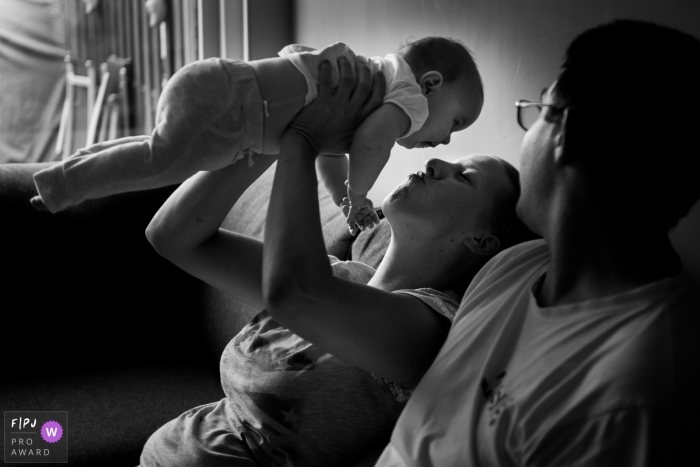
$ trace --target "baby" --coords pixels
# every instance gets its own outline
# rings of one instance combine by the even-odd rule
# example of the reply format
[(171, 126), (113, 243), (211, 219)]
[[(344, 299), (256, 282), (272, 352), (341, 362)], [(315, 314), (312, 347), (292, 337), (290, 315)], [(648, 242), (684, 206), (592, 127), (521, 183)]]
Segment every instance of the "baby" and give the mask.
[(284, 47), (279, 57), (248, 62), (216, 58), (195, 62), (182, 68), (169, 80), (158, 102), (157, 125), (151, 136), (128, 137), (91, 146), (33, 176), (39, 195), (31, 199), (33, 207), (54, 213), (86, 200), (123, 192), (161, 187), (181, 182), (200, 170), (215, 170), (245, 158), (250, 167), (255, 153), (274, 154), (279, 152), (283, 132), (296, 114), (317, 96), (317, 69), (322, 60), (328, 59), (333, 67), (333, 80), (338, 80), (337, 58), (366, 62), (372, 71), (380, 70), (386, 78), (384, 104), (367, 117), (354, 136), (349, 156), (322, 156), (318, 164), (320, 176), (336, 205), (349, 207), (347, 219), (351, 232), (364, 227), (367, 220), (376, 218), (372, 203), (366, 196), (387, 161), (394, 141), (407, 149), (448, 144), (452, 132), (465, 129), (477, 119), (483, 105), (483, 86), (473, 58), (465, 46), (449, 38), (427, 37), (407, 44), (396, 54), (369, 58), (356, 55), (344, 43), (337, 43), (320, 50), (295, 45)]

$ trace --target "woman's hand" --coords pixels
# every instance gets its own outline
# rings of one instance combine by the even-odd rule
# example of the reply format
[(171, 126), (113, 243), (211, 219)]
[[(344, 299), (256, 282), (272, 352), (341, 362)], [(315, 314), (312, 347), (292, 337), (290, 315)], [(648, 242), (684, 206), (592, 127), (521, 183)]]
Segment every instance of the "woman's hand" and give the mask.
[(355, 130), (364, 119), (382, 104), (385, 87), (384, 75), (378, 71), (373, 77), (368, 66), (359, 60), (353, 64), (346, 58), (341, 56), (338, 60), (340, 77), (337, 89), (332, 89), (331, 68), (329, 61), (324, 60), (319, 67), (319, 94), (316, 100), (302, 110), (291, 123), (287, 131), (292, 131), (306, 139), (313, 149), (316, 156), (323, 152), (329, 154), (344, 154), (348, 152)]

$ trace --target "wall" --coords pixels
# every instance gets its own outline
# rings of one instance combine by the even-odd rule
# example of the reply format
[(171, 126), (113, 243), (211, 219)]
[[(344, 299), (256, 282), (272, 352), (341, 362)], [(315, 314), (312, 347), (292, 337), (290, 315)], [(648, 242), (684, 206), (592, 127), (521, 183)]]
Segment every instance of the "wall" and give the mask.
[[(519, 167), (519, 150), (523, 132), (516, 123), (514, 102), (519, 99), (537, 100), (542, 89), (555, 79), (566, 47), (575, 36), (585, 29), (616, 18), (647, 20), (678, 28), (700, 38), (700, 0), (392, 0), (296, 0), (295, 25), (295, 42), (319, 48), (335, 41), (344, 41), (359, 53), (366, 55), (382, 55), (395, 51), (406, 38), (440, 34), (462, 40), (474, 53), (485, 84), (486, 99), (480, 118), (472, 127), (454, 135), (449, 146), (425, 150), (424, 158), (436, 157), (450, 160), (472, 153), (488, 153), (504, 158)], [(422, 166), (422, 149), (409, 150), (396, 146), (389, 163), (370, 193), (376, 204), (410, 172), (414, 172)], [(697, 240), (700, 236), (700, 206), (696, 206), (691, 218), (683, 223), (673, 238), (688, 266), (700, 279), (700, 251)], [(657, 97), (650, 89), (650, 97)]]
[[(250, 56), (250, 60), (277, 56), (277, 52), (290, 42), (292, 37), (293, 5), (289, 0), (248, 0)], [(272, 28), (267, 26), (272, 24)]]
[[(237, 59), (246, 59), (245, 49), (247, 45), (248, 59), (253, 60), (277, 56), (277, 52), (292, 41), (293, 11), (293, 2), (289, 0), (219, 0), (218, 4), (210, 0), (200, 0), (203, 6), (216, 10), (216, 16), (221, 25), (216, 25), (217, 32), (223, 30), (222, 45), (218, 48), (219, 56)], [(247, 13), (247, 20), (244, 25), (244, 17)]]

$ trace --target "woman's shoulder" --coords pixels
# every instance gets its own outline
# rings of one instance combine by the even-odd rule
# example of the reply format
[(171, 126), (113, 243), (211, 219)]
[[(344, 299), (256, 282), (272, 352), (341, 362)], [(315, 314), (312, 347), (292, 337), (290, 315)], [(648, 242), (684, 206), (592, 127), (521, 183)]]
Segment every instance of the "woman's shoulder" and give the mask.
[(394, 292), (408, 295), (418, 299), (434, 311), (451, 321), (453, 320), (460, 304), (458, 295), (451, 291), (443, 292), (430, 288), (421, 288), (417, 289), (401, 289)]

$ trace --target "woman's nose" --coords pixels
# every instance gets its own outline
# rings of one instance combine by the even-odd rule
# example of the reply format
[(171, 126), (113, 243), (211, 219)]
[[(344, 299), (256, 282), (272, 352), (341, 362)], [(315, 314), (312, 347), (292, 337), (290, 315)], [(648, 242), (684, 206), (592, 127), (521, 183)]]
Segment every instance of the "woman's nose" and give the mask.
[(434, 158), (428, 160), (425, 165), (425, 170), (426, 174), (432, 178), (439, 178), (442, 172), (444, 172), (443, 167), (446, 162), (440, 159)]

